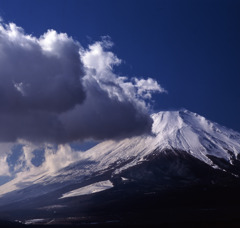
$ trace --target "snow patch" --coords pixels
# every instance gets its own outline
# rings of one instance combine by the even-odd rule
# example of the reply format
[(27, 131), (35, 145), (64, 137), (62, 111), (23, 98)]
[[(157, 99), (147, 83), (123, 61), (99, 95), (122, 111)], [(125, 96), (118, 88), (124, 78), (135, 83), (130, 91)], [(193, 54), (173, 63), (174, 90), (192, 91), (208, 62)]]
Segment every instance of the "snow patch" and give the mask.
[(121, 177), (121, 180), (124, 181), (128, 181), (130, 179), (123, 177)]
[(79, 188), (77, 189), (64, 194), (62, 196), (60, 199), (69, 197), (73, 197), (78, 196), (91, 194), (95, 193), (109, 189), (113, 187), (113, 184), (108, 180), (105, 181), (97, 182), (93, 184), (85, 186), (86, 187)]
[(26, 225), (36, 224), (45, 222), (47, 220), (45, 219), (30, 219), (32, 220), (27, 220), (23, 223)]
[(68, 207), (65, 205), (51, 205), (47, 206), (39, 208), (39, 210), (51, 210), (64, 208)]

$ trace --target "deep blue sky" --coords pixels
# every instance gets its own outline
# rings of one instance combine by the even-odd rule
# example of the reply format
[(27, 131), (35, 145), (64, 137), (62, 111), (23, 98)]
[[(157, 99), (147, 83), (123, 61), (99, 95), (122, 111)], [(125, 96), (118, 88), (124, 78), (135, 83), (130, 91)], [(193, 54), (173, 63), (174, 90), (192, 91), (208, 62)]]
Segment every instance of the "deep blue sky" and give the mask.
[(115, 44), (113, 51), (117, 56), (125, 61), (123, 65), (115, 70), (126, 76), (154, 77), (167, 90), (169, 94), (155, 96), (156, 101), (155, 110), (177, 109), (183, 107), (191, 111), (196, 112), (214, 121), (236, 130), (240, 131), (240, 107), (239, 103), (240, 93), (240, 9), (240, 0), (226, 0), (157, 0), (147, 0), (143, 1), (137, 0), (75, 0), (50, 0), (46, 1), (38, 0), (0, 0), (0, 14), (6, 22), (13, 22), (24, 28), (26, 32), (38, 36), (52, 28), (60, 32), (65, 32), (77, 40), (85, 47), (90, 43), (97, 40), (102, 36), (109, 35)]

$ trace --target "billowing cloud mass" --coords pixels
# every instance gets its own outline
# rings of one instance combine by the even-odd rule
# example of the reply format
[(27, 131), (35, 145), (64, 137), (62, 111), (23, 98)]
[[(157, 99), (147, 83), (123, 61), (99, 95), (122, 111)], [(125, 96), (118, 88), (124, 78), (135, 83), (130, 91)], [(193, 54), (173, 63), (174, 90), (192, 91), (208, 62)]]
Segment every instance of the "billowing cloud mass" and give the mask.
[(122, 63), (109, 49), (112, 45), (111, 41), (107, 38), (93, 44), (86, 49), (66, 34), (50, 30), (38, 38), (24, 33), (23, 29), (12, 23), (6, 24), (0, 21), (0, 142), (13, 142), (21, 140), (36, 143), (56, 143), (60, 144), (78, 140), (93, 139), (97, 140), (132, 136), (150, 132), (152, 123), (148, 110), (148, 102), (153, 92), (166, 92), (155, 80), (150, 78), (146, 79), (130, 78), (120, 76), (114, 73), (113, 67)]

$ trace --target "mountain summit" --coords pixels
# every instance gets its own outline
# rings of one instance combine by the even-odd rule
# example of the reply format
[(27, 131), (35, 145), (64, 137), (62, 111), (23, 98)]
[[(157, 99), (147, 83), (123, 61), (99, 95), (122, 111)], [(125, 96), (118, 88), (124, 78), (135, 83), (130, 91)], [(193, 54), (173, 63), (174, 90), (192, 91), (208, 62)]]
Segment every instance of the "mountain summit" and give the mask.
[(214, 165), (214, 162), (208, 156), (213, 156), (224, 159), (230, 163), (233, 157), (237, 157), (240, 151), (240, 135), (239, 133), (221, 126), (219, 124), (212, 122), (201, 116), (195, 113), (185, 110), (181, 111), (161, 112), (153, 115), (154, 122), (153, 127), (153, 131), (156, 135), (156, 141), (158, 141), (158, 147), (162, 150), (165, 148), (172, 148), (185, 151), (197, 158), (205, 162), (210, 165)]
[[(21, 204), (25, 210), (58, 210), (63, 211), (67, 207), (75, 208), (75, 211), (81, 210), (72, 201), (77, 202), (76, 199), (84, 205), (90, 202), (95, 206), (94, 196), (101, 194), (105, 202), (117, 200), (121, 194), (133, 197), (135, 193), (149, 194), (173, 189), (184, 188), (195, 186), (218, 186), (225, 185), (229, 183), (238, 182), (240, 173), (240, 134), (230, 129), (223, 127), (216, 123), (212, 122), (197, 114), (186, 110), (178, 111), (164, 111), (152, 115), (153, 121), (152, 134), (139, 136), (116, 141), (105, 141), (84, 152), (80, 152), (81, 156), (80, 160), (54, 173), (48, 174), (30, 174), (22, 178), (13, 180), (1, 186), (0, 187), (0, 211), (10, 210), (15, 210)], [(93, 198), (87, 200), (86, 196)], [(100, 201), (97, 202), (101, 205)]]
[[(144, 160), (146, 156), (157, 150), (159, 154), (167, 149), (181, 150), (186, 152), (200, 160), (210, 165), (215, 166), (214, 162), (208, 156), (213, 156), (218, 158), (222, 158), (227, 162), (231, 163), (232, 159), (237, 157), (240, 151), (240, 135), (239, 133), (221, 126), (219, 124), (212, 122), (197, 114), (186, 110), (182, 110), (180, 111), (164, 111), (152, 115), (153, 121), (152, 132), (151, 136), (147, 135), (125, 139), (117, 142), (115, 141), (107, 141), (98, 145), (86, 152), (86, 154), (89, 158), (91, 160), (97, 161), (100, 167), (102, 166), (106, 167), (115, 162), (119, 163), (124, 160), (125, 161), (129, 159), (134, 161), (126, 165), (128, 166), (133, 165), (140, 161)], [(122, 169), (126, 168), (125, 165)]]

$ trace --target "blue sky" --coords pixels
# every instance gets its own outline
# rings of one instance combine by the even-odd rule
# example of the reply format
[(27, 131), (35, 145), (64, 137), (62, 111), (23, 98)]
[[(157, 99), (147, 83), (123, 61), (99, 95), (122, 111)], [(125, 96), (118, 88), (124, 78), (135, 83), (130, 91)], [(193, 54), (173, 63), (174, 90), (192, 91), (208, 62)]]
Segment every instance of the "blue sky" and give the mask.
[(232, 0), (201, 0), (191, 1), (165, 0), (131, 1), (81, 0), (75, 1), (71, 0), (65, 1), (60, 0), (38, 1), (24, 0), (20, 1), (2, 0), (0, 4), (0, 14), (5, 22), (13, 22), (24, 29), (26, 33), (31, 34), (37, 37), (41, 35), (49, 29), (53, 29), (59, 32), (65, 32), (86, 47), (90, 43), (100, 40), (102, 36), (109, 35), (114, 43), (112, 50), (124, 63), (114, 69), (117, 73), (131, 77), (135, 76), (155, 78), (169, 93), (154, 95), (155, 102), (154, 107), (156, 111), (170, 109), (185, 108), (198, 113), (214, 121), (236, 130), (240, 131), (240, 108), (239, 104), (240, 92), (239, 88), (240, 78), (240, 41), (240, 2)]

